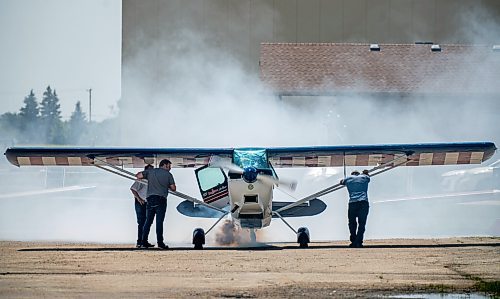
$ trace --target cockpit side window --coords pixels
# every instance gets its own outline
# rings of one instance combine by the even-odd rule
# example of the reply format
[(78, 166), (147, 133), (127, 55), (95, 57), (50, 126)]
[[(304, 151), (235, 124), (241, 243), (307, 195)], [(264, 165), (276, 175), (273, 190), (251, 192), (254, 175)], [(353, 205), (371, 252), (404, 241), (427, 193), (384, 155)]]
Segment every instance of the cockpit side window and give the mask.
[(223, 173), (219, 168), (215, 168), (207, 167), (208, 168), (201, 169), (197, 174), (198, 179), (200, 188), (203, 192), (209, 190), (215, 186), (217, 186), (221, 184), (225, 184), (226, 178)]

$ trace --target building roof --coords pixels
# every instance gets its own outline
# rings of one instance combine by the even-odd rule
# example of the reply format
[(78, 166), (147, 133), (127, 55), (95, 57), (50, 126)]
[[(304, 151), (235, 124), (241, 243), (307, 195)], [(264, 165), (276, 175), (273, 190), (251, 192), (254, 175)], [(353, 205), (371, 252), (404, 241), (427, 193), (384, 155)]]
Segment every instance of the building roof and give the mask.
[(304, 43), (262, 43), (261, 48), (260, 64), (261, 78), (275, 93), (282, 95), (318, 95), (360, 92), (374, 93), (425, 94), (500, 94), (500, 49), (491, 45), (434, 45), (434, 48), (440, 47), (441, 51), (431, 51), (431, 44), (379, 44), (379, 51), (370, 51), (370, 44)]

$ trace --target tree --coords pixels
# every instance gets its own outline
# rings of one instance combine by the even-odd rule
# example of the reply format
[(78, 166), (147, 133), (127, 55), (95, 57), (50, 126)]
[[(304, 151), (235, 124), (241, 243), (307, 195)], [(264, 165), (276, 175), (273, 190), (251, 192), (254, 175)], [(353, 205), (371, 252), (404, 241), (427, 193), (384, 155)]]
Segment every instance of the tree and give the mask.
[(39, 126), (39, 109), (36, 97), (32, 89), (29, 95), (25, 97), (24, 102), (25, 105), (20, 110), (19, 116), (20, 128), (23, 132), (22, 137), (23, 142), (37, 143), (41, 141), (40, 137)]
[(43, 94), (43, 98), (41, 104), (40, 110), (41, 122), (44, 130), (46, 142), (53, 144), (64, 144), (64, 134), (63, 125), (61, 119), (61, 114), (59, 100), (56, 91), (51, 89), (49, 85), (46, 90)]
[(20, 109), (20, 111), (19, 115), (23, 122), (28, 123), (33, 123), (38, 119), (39, 115), (39, 110), (37, 101), (35, 95), (32, 90), (31, 90), (29, 95), (25, 97), (24, 101), (25, 105), (25, 106)]
[(80, 100), (75, 104), (75, 109), (70, 118), (69, 123), (69, 134), (67, 137), (67, 141), (71, 144), (79, 144), (83, 135), (84, 135), (87, 128), (86, 115), (82, 112)]

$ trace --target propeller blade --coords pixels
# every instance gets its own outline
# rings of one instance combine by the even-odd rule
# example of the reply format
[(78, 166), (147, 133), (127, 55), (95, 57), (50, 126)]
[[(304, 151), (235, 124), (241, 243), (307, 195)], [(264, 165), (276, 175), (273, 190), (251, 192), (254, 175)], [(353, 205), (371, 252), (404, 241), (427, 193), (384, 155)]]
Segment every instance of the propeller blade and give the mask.
[(297, 181), (291, 180), (276, 179), (273, 176), (260, 174), (257, 176), (257, 179), (266, 184), (271, 185), (275, 185), (279, 187), (283, 186), (293, 191), (295, 191), (295, 190), (297, 186)]
[(243, 174), (244, 170), (240, 167), (234, 164), (228, 160), (213, 156), (209, 164), (210, 167), (216, 167), (225, 169), (231, 172), (242, 174)]

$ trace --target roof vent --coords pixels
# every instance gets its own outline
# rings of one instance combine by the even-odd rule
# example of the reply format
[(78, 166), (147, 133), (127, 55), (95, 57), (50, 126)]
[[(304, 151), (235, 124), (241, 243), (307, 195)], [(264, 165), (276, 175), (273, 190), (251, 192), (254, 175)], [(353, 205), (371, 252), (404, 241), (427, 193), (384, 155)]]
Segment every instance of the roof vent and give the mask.
[(431, 47), (431, 51), (434, 52), (441, 52), (441, 48), (440, 45), (432, 45)]
[(500, 52), (500, 45), (493, 45), (492, 50), (496, 52)]
[(380, 46), (377, 44), (370, 44), (370, 51), (380, 51)]
[(415, 44), (418, 45), (433, 45), (433, 42), (431, 41), (416, 41)]

